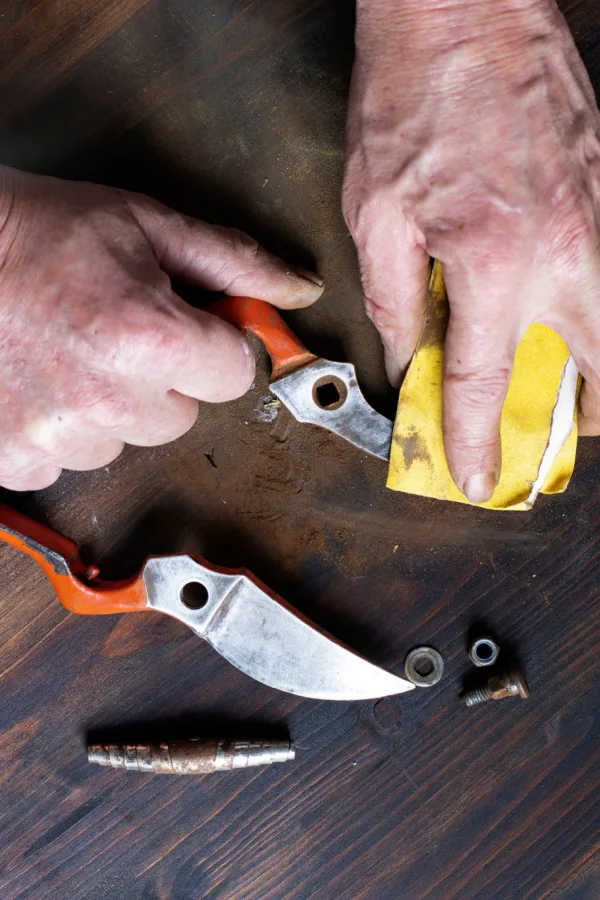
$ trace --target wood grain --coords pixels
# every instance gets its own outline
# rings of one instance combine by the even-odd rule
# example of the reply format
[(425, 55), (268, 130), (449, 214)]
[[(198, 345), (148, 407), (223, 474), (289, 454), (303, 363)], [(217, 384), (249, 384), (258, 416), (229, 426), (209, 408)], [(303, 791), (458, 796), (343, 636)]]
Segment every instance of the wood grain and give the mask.
[[(35, 565), (8, 548), (0, 548), (0, 898), (6, 900), (462, 900), (596, 900), (600, 895), (598, 588), (600, 578), (598, 444), (582, 440), (575, 479), (565, 497), (543, 498), (531, 514), (494, 514), (386, 493), (384, 466), (324, 433), (296, 423), (283, 411), (268, 425), (258, 415), (269, 375), (260, 348), (257, 386), (245, 398), (222, 407), (203, 406), (195, 429), (170, 447), (127, 450), (117, 462), (95, 473), (66, 473), (54, 487), (37, 494), (1, 498), (76, 539), (107, 578), (132, 574), (147, 553), (195, 550), (218, 564), (246, 566), (310, 617), (380, 664), (400, 672), (405, 652), (418, 643), (434, 644), (446, 658), (447, 675), (436, 688), (374, 703), (318, 703), (280, 694), (245, 678), (178, 623), (156, 615), (96, 618), (68, 615)], [(352, 58), (353, 7), (349, 0), (4, 0), (0, 17), (0, 161), (23, 167), (144, 190), (193, 214), (246, 228), (293, 262), (318, 266), (329, 286), (319, 307), (288, 317), (310, 350), (355, 362), (368, 397), (381, 411), (391, 413), (395, 397), (386, 389), (379, 343), (363, 312), (354, 254), (339, 211), (345, 104)], [(288, 728), (298, 747), (295, 764), (197, 779), (150, 777), (90, 767), (85, 760), (85, 735), (277, 734)], [(481, 621), (522, 658), (532, 690), (531, 699), (467, 711), (457, 698), (468, 667), (466, 636)], [(572, 1), (564, 7), (595, 84), (600, 86), (600, 18), (594, 0)]]

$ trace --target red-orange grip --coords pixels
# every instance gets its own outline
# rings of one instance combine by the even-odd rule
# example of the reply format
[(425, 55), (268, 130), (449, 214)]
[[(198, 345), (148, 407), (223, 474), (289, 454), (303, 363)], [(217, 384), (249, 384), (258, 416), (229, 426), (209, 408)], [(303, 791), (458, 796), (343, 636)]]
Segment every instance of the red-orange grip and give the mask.
[(260, 300), (244, 297), (223, 297), (207, 310), (244, 331), (249, 331), (263, 342), (272, 362), (272, 377), (273, 381), (297, 369), (315, 361), (317, 357), (306, 349), (272, 305)]
[(53, 586), (61, 603), (72, 612), (82, 614), (109, 614), (143, 610), (147, 608), (147, 595), (142, 579), (138, 576), (126, 581), (87, 584), (82, 580), (87, 574), (96, 575), (98, 570), (92, 567), (87, 569), (81, 559), (76, 544), (61, 535), (0, 503), (0, 539), (30, 556), (42, 569)]

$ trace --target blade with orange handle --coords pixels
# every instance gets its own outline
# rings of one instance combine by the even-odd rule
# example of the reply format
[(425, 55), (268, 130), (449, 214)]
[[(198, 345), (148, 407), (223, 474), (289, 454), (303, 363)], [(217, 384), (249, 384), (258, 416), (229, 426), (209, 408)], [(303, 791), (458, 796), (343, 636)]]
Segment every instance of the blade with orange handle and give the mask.
[(207, 309), (245, 332), (251, 332), (263, 342), (272, 362), (272, 379), (269, 389), (288, 409), (298, 421), (318, 425), (336, 434), (368, 453), (387, 461), (390, 453), (393, 423), (378, 413), (368, 404), (359, 387), (353, 364), (329, 361), (311, 354), (297, 338), (275, 308), (264, 301), (243, 297), (224, 297)]
[(247, 571), (217, 568), (199, 557), (185, 554), (148, 558), (139, 573), (128, 580), (117, 582), (101, 582), (97, 566), (84, 566), (76, 544), (48, 528), (9, 508), (0, 504), (0, 539), (31, 557), (45, 572), (63, 605), (72, 612), (84, 614), (103, 614), (153, 610), (165, 613), (183, 622), (237, 668), (264, 684), (305, 697), (336, 700), (371, 699), (412, 690), (412, 684), (372, 664), (317, 628)]

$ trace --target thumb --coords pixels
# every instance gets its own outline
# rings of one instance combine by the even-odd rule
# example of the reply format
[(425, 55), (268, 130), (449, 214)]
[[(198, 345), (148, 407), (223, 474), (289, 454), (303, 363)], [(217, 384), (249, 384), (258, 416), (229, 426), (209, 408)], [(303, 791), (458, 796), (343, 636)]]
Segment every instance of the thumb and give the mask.
[(386, 203), (356, 216), (346, 210), (346, 218), (357, 248), (367, 314), (377, 329), (384, 345), (386, 369), (390, 382), (397, 388), (414, 352), (424, 322), (430, 267), (429, 256), (419, 243), (405, 219), (395, 208)]
[(324, 281), (318, 275), (303, 269), (294, 270), (278, 258), (270, 254), (251, 238), (241, 231), (208, 224), (177, 212), (143, 195), (120, 191), (120, 195), (149, 241), (161, 267), (170, 277), (185, 280), (211, 291), (221, 291), (231, 295), (250, 296), (283, 308), (297, 308), (309, 306), (322, 295)]
[[(451, 270), (445, 269), (446, 282), (450, 299), (450, 318), (445, 342), (443, 387), (444, 439), (447, 460), (453, 478), (457, 486), (472, 503), (481, 503), (491, 499), (500, 475), (501, 465), (500, 420), (511, 377), (518, 340), (504, 292), (490, 290), (490, 280), (458, 277)], [(477, 287), (485, 281), (487, 289)]]

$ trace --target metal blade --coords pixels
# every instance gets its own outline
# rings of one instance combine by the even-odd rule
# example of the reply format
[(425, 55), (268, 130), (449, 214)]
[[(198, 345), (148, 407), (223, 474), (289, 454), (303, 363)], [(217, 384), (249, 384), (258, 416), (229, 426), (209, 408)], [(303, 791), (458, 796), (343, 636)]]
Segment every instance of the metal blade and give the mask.
[(359, 387), (354, 366), (349, 363), (333, 362), (321, 359), (271, 383), (270, 389), (275, 396), (282, 401), (298, 421), (319, 425), (338, 435), (363, 450), (385, 461), (389, 461), (393, 422), (375, 411), (366, 401)]
[[(214, 571), (191, 557), (183, 556), (149, 558), (142, 573), (148, 596), (148, 606), (179, 619), (186, 624), (238, 669), (257, 680), (274, 688), (305, 697), (334, 700), (356, 700), (377, 698), (413, 690), (412, 684), (372, 664), (326, 635), (246, 574)], [(184, 586), (196, 582), (206, 589), (207, 601), (201, 609), (189, 609), (181, 599)]]

